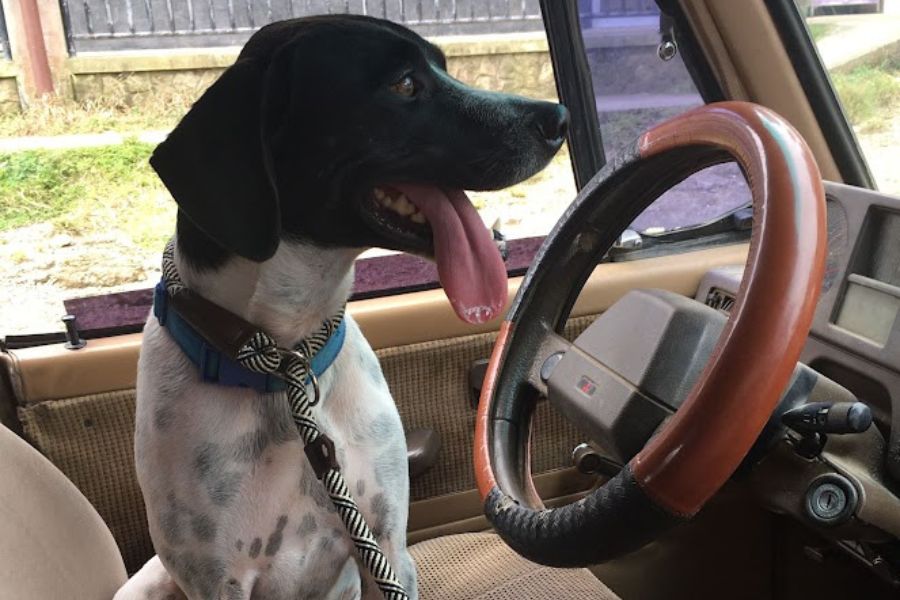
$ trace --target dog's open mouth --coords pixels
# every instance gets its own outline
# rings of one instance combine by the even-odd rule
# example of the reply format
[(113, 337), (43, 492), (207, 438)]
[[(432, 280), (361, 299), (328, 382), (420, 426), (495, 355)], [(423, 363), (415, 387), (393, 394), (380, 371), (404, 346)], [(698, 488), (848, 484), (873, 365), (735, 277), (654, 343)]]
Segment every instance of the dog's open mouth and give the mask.
[(431, 246), (431, 229), (426, 218), (417, 205), (410, 201), (407, 195), (393, 186), (384, 185), (373, 188), (371, 198), (371, 210), (378, 224), (386, 230), (385, 232), (399, 238), (413, 238), (423, 246)]
[(485, 226), (465, 192), (459, 189), (443, 189), (432, 185), (403, 183), (377, 186), (373, 189), (370, 201), (370, 212), (376, 224), (387, 234), (406, 241), (417, 241), (419, 246), (432, 247), (441, 283), (455, 311), (460, 318), (471, 323), (483, 323), (497, 317), (504, 307), (507, 297), (507, 278), (505, 266), (490, 232)]

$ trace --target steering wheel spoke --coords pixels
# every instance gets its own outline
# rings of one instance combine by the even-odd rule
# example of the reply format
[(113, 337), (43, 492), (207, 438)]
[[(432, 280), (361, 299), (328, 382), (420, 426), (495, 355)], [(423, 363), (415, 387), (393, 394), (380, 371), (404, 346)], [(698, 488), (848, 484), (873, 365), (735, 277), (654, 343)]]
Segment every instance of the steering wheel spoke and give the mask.
[[(576, 343), (571, 342), (546, 326), (525, 381), (542, 399), (546, 399), (589, 439), (602, 445), (614, 461), (625, 463), (641, 449), (661, 422), (673, 412), (671, 408), (651, 397), (641, 390), (636, 382), (631, 381)], [(587, 335), (596, 324), (588, 329)]]

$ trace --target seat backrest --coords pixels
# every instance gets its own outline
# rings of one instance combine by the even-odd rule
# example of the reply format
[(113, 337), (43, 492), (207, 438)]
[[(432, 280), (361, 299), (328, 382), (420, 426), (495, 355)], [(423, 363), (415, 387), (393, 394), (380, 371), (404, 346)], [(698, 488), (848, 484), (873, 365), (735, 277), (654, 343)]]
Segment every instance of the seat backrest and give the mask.
[(68, 479), (48, 460), (6, 427), (0, 426), (0, 599), (76, 598), (86, 600), (110, 600), (126, 579), (126, 571), (116, 543), (106, 525), (88, 501)]

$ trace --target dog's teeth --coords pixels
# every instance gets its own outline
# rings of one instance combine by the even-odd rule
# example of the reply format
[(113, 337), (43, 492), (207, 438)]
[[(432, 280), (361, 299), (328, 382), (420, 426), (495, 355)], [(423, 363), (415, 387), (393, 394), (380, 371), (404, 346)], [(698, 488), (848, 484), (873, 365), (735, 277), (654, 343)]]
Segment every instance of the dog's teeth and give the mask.
[(378, 187), (374, 188), (374, 194), (375, 198), (379, 200), (383, 200), (385, 198), (385, 194), (384, 190)]
[(426, 220), (424, 216), (421, 212), (415, 212), (408, 218), (414, 222), (420, 224), (425, 224)]
[(410, 216), (416, 211), (416, 207), (407, 199), (405, 195), (401, 194), (395, 201), (393, 206), (393, 210), (402, 216)]

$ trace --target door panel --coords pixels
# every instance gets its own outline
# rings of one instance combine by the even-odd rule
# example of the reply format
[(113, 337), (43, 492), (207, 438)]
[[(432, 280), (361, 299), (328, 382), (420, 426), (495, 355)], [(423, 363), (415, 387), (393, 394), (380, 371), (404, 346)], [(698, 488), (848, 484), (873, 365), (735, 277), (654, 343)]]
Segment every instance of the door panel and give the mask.
[[(152, 554), (144, 507), (134, 470), (133, 439), (135, 408), (135, 390), (129, 389), (82, 396), (28, 403), (18, 411), (25, 437), (56, 465), (88, 498), (109, 526), (120, 547), (129, 573), (139, 568)], [(475, 488), (472, 455), (475, 410), (470, 405), (468, 387), (468, 369), (474, 361), (489, 356), (496, 334), (489, 333), (385, 349), (377, 351), (406, 428), (427, 427), (438, 431), (443, 441), (436, 465), (411, 483), (411, 502), (446, 497), (442, 510), (461, 502), (456, 512), (430, 514), (423, 529), (460, 521), (464, 527), (482, 529), (488, 525), (478, 520), (481, 510), (477, 498), (459, 494)], [(570, 466), (571, 450), (583, 440), (573, 426), (563, 419), (545, 402), (537, 409), (533, 457), (534, 473), (543, 473)], [(571, 319), (565, 333), (572, 339), (591, 323), (593, 317)], [(574, 481), (591, 482), (575, 477)], [(427, 507), (415, 510), (430, 512)]]
[[(15, 406), (25, 437), (62, 470), (89, 499), (112, 530), (122, 550), (129, 572), (139, 567), (152, 554), (141, 495), (135, 479), (132, 453), (134, 421), (134, 382), (140, 335), (91, 341), (85, 349), (67, 352), (60, 345), (22, 350), (3, 356), (12, 376)], [(441, 434), (442, 446), (436, 466), (411, 483), (410, 537), (413, 541), (452, 531), (478, 530), (487, 527), (475, 492), (471, 456), (475, 412), (469, 401), (468, 372), (473, 361), (489, 356), (496, 332), (476, 330), (458, 323), (442, 293), (438, 290), (356, 303), (349, 308), (376, 349), (406, 428), (427, 427)], [(744, 263), (747, 245), (736, 245), (673, 256), (598, 266), (580, 297), (565, 332), (572, 339), (598, 314), (634, 287), (661, 287), (692, 297), (704, 272), (715, 266)], [(544, 402), (536, 411), (533, 470), (539, 477), (538, 485), (548, 499), (568, 496), (589, 486), (592, 480), (570, 470), (572, 448), (585, 439)], [(512, 293), (519, 281), (510, 282)]]
[[(140, 343), (140, 333), (92, 341), (79, 351), (66, 350), (61, 344), (24, 349), (0, 355), (9, 365), (16, 401), (23, 404), (133, 388), (136, 380), (136, 367)], [(713, 267), (745, 263), (748, 247), (745, 243), (635, 261), (599, 265), (587, 282), (572, 311), (572, 317), (600, 314), (632, 288), (655, 287), (690, 296), (694, 294), (703, 275)], [(350, 303), (348, 309), (357, 321), (370, 344), (375, 350), (495, 331), (499, 330), (499, 319), (476, 327), (457, 319), (442, 290), (430, 290)], [(509, 285), (510, 301), (521, 283), (521, 278), (511, 278)]]

